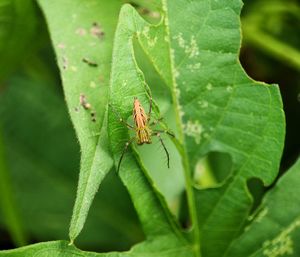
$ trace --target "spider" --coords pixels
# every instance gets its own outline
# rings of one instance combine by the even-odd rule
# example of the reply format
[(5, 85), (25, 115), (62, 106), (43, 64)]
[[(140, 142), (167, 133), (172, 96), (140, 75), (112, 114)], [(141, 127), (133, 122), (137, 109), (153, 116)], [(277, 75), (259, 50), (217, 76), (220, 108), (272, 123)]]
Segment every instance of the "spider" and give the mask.
[(120, 166), (123, 158), (130, 144), (134, 141), (136, 141), (137, 145), (150, 144), (152, 143), (151, 136), (154, 135), (158, 137), (160, 142), (163, 147), (167, 157), (167, 164), (168, 168), (170, 167), (169, 160), (170, 160), (169, 153), (161, 137), (161, 133), (165, 133), (172, 137), (175, 137), (174, 134), (167, 130), (152, 130), (150, 127), (155, 125), (160, 122), (162, 118), (156, 120), (150, 123), (152, 108), (152, 98), (150, 95), (149, 106), (149, 110), (147, 115), (144, 109), (137, 97), (134, 97), (133, 108), (133, 116), (134, 126), (128, 124), (114, 108), (111, 104), (109, 105), (115, 114), (115, 115), (119, 117), (120, 122), (121, 122), (128, 128), (135, 131), (135, 136), (130, 139), (125, 145), (118, 163), (117, 169), (117, 173), (119, 172)]

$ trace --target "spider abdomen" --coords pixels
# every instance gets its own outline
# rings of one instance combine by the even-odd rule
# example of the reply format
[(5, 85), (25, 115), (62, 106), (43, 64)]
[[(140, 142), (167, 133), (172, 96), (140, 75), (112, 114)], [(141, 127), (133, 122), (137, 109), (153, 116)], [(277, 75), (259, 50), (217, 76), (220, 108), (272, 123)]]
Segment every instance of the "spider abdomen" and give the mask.
[(145, 128), (136, 128), (137, 140), (137, 144), (141, 145), (145, 143), (150, 144), (152, 143), (151, 138), (151, 130), (147, 127), (143, 127)]

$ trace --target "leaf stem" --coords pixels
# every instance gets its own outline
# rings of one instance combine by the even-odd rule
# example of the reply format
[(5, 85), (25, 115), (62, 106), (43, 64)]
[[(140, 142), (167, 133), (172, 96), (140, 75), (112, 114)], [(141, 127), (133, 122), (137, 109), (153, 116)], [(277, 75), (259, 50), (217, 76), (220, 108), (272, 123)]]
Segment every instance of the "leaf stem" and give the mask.
[[(172, 97), (175, 109), (176, 122), (179, 134), (179, 140), (174, 137), (173, 141), (181, 156), (185, 179), (186, 190), (189, 213), (191, 221), (193, 227), (192, 230), (194, 238), (194, 248), (195, 256), (201, 257), (200, 246), (200, 234), (197, 215), (195, 202), (195, 198), (193, 188), (193, 184), (189, 162), (188, 155), (187, 157), (187, 152), (184, 145), (184, 135), (182, 129), (182, 125), (180, 104), (178, 99), (177, 89), (178, 91), (175, 75), (175, 63), (173, 53), (172, 55), (171, 43), (169, 43), (169, 54), (171, 69), (171, 77), (172, 81), (170, 81), (172, 90)], [(165, 20), (166, 34), (170, 41), (171, 40), (169, 24), (168, 15), (168, 11), (167, 0), (162, 0), (163, 8), (165, 15)]]
[(194, 237), (194, 246), (195, 256), (200, 257), (201, 257), (201, 254), (200, 249), (201, 251), (200, 242), (200, 233), (197, 215), (197, 212), (195, 206), (195, 199), (193, 187), (193, 181), (190, 168), (189, 161), (184, 145), (175, 138), (174, 137), (173, 141), (180, 154), (182, 158), (182, 163), (184, 171), (187, 198), (189, 213), (192, 225), (192, 229)]

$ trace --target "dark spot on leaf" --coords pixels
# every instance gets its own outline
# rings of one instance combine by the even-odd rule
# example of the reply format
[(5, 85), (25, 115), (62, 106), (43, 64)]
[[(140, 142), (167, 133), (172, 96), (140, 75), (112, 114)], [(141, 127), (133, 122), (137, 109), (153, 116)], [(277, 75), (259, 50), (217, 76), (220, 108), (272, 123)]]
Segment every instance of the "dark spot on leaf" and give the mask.
[(82, 61), (92, 67), (98, 67), (98, 64), (97, 63), (90, 60), (86, 58), (83, 58)]
[(104, 39), (103, 38), (105, 34), (101, 26), (96, 22), (95, 21), (92, 25), (91, 29), (90, 30), (91, 35), (100, 39)]
[(63, 68), (65, 71), (68, 67), (68, 59), (64, 56), (62, 58), (63, 64)]

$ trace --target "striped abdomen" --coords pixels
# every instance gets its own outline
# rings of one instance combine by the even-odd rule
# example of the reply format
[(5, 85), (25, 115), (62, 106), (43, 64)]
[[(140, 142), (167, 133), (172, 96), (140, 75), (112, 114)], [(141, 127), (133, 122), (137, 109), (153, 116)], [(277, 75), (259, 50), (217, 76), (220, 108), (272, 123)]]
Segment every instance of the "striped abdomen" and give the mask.
[(148, 126), (148, 118), (146, 114), (138, 99), (136, 98), (134, 98), (133, 114), (134, 124), (135, 122), (135, 127), (137, 138), (137, 144), (142, 144), (146, 143), (150, 144), (151, 142), (151, 131)]

